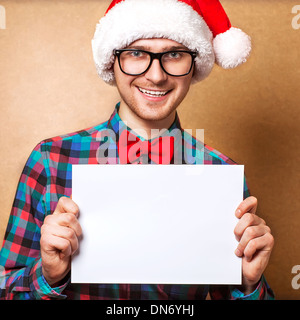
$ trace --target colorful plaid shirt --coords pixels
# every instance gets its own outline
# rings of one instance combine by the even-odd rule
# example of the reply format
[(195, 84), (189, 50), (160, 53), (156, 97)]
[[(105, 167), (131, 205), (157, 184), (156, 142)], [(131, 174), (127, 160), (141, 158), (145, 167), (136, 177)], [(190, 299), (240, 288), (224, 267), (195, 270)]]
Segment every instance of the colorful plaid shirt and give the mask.
[[(115, 164), (119, 163), (117, 143), (120, 132), (125, 129), (130, 130), (118, 115), (119, 103), (109, 120), (101, 124), (88, 129), (42, 141), (33, 150), (27, 161), (19, 181), (0, 256), (0, 299), (109, 299), (113, 300), (124, 299), (177, 299), (205, 299), (209, 292), (212, 299), (273, 299), (273, 293), (263, 276), (255, 291), (251, 294), (246, 296), (236, 288), (231, 286), (140, 284), (71, 284), (70, 279), (70, 273), (64, 280), (64, 284), (52, 289), (43, 277), (40, 250), (41, 227), (46, 216), (53, 213), (60, 197), (65, 196), (70, 197), (72, 192), (72, 164), (99, 164), (103, 159), (98, 154), (105, 154), (105, 164)], [(196, 140), (190, 135), (182, 134), (179, 143), (185, 145), (184, 151), (183, 163), (191, 163), (200, 157), (202, 163), (206, 165), (221, 164), (235, 164), (232, 160), (215, 150), (203, 144), (200, 150)], [(178, 129), (183, 133), (178, 116), (170, 129)], [(244, 194), (245, 199), (250, 195), (245, 181)], [(108, 136), (107, 131), (115, 134)]]

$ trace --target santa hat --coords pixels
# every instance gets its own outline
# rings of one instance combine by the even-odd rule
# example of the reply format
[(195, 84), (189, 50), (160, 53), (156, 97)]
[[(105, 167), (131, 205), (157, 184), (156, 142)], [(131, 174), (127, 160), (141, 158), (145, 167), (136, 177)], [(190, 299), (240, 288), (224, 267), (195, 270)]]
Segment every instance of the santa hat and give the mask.
[(138, 39), (165, 38), (179, 42), (191, 50), (198, 52), (195, 62), (195, 70), (193, 78), (194, 83), (204, 79), (209, 75), (215, 62), (225, 69), (234, 68), (245, 62), (251, 51), (251, 38), (241, 30), (232, 26), (219, 0), (113, 0), (104, 17), (98, 22), (92, 44), (93, 54), (98, 74), (107, 83), (114, 85), (115, 81), (113, 69), (114, 57), (113, 50), (125, 48)]

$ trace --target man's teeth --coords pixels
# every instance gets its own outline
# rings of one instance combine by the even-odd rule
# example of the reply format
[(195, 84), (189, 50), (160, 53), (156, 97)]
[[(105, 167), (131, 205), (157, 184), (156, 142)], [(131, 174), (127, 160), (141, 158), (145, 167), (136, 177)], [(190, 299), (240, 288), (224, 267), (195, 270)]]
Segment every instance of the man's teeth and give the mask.
[(159, 97), (164, 96), (169, 92), (167, 91), (155, 91), (147, 90), (140, 88), (138, 88), (140, 92), (149, 96)]

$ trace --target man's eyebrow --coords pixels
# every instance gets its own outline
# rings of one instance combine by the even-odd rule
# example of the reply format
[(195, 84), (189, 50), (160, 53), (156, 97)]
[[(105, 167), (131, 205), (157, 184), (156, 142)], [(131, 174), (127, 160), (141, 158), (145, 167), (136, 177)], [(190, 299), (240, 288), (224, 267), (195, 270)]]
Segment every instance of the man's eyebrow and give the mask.
[[(188, 50), (185, 46), (181, 45), (183, 46), (175, 46), (167, 47), (163, 47), (160, 52), (170, 51), (181, 50)], [(133, 46), (129, 46), (124, 49), (134, 49), (138, 50), (151, 51), (151, 48), (147, 46), (141, 46), (131, 45)]]

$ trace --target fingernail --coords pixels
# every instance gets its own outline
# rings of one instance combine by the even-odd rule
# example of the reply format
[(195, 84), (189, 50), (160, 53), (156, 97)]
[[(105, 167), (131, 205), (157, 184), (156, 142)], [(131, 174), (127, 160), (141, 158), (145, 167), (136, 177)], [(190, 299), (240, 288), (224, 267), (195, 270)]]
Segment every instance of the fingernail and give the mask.
[(235, 213), (237, 215), (235, 216), (240, 216), (241, 214), (241, 210), (239, 209), (237, 209)]
[(238, 257), (241, 257), (242, 255), (241, 251), (238, 249), (237, 250), (236, 248), (235, 253)]
[(252, 257), (246, 257), (246, 261), (249, 262), (251, 261)]
[(67, 256), (65, 254), (61, 252), (59, 255), (60, 255), (60, 259), (62, 260)]

